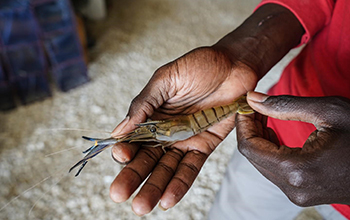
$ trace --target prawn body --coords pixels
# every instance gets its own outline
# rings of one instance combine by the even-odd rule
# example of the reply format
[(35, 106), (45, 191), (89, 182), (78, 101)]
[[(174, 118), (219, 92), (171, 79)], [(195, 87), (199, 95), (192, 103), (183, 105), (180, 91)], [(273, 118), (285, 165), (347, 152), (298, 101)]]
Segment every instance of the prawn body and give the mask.
[(185, 140), (206, 130), (213, 125), (230, 116), (236, 113), (243, 114), (250, 114), (255, 112), (248, 104), (246, 100), (246, 96), (241, 96), (232, 103), (228, 105), (215, 107), (199, 111), (195, 113), (187, 115), (183, 115), (173, 118), (164, 120), (154, 121), (150, 120), (144, 123), (137, 124), (138, 127), (133, 131), (118, 138), (112, 137), (105, 139), (97, 139), (83, 136), (84, 139), (95, 142), (93, 146), (83, 152), (88, 154), (84, 158), (71, 167), (69, 171), (70, 172), (75, 168), (80, 165), (80, 168), (75, 176), (78, 176), (88, 161), (109, 147), (117, 143), (124, 142), (130, 143), (135, 142), (155, 142), (155, 145), (146, 145), (154, 147), (162, 146), (163, 150), (178, 141)]

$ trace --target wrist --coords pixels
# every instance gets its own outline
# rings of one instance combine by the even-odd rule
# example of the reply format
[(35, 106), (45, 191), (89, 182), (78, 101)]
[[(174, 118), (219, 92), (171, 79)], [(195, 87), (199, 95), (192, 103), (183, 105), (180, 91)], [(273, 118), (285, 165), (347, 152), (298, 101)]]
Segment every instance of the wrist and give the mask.
[(243, 24), (220, 40), (212, 47), (225, 52), (233, 62), (239, 61), (245, 64), (255, 71), (256, 74), (259, 80), (285, 55), (289, 52), (289, 50), (298, 45), (304, 32), (304, 29), (292, 12), (282, 6), (275, 4), (266, 4), (257, 9)]

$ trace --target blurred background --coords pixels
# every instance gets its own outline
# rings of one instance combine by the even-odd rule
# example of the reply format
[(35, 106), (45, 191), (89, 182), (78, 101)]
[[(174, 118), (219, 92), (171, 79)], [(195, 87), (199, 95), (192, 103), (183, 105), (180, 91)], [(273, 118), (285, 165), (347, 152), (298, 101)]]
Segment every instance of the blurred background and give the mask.
[[(0, 120), (0, 219), (170, 219), (205, 219), (224, 175), (227, 163), (235, 148), (235, 136), (233, 132), (209, 158), (191, 189), (178, 205), (165, 212), (157, 208), (152, 213), (140, 218), (133, 214), (130, 206), (132, 199), (122, 204), (114, 204), (109, 197), (109, 186), (122, 166), (114, 162), (110, 155), (110, 150), (105, 151), (88, 163), (79, 177), (74, 178), (74, 174), (68, 174), (68, 169), (84, 156), (80, 153), (92, 144), (81, 139), (81, 135), (101, 137), (108, 137), (110, 132), (126, 115), (130, 101), (137, 95), (157, 68), (199, 46), (211, 45), (238, 26), (253, 10), (260, 0), (220, 0), (216, 1), (204, 0), (179, 1), (169, 0), (116, 0), (112, 1), (94, 0), (77, 1), (61, 0), (2, 0), (0, 4), (0, 101), (1, 105)], [(293, 51), (276, 66), (260, 83), (257, 90), (266, 91), (278, 78), (282, 68), (298, 51)], [(78, 129), (92, 130), (94, 131), (82, 131)]]

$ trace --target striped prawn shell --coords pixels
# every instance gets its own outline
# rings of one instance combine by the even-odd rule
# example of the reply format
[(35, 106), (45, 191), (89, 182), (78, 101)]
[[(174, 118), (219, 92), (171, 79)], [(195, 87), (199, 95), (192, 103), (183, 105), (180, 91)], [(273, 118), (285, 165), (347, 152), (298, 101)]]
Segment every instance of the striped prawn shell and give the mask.
[(202, 110), (190, 115), (188, 115), (192, 130), (195, 134), (197, 134), (204, 131), (214, 124), (219, 122), (224, 119), (236, 113), (243, 114), (249, 114), (254, 113), (253, 109), (250, 108), (246, 101), (246, 97), (245, 96), (241, 96), (241, 97), (234, 101), (232, 104), (228, 105), (220, 106)]

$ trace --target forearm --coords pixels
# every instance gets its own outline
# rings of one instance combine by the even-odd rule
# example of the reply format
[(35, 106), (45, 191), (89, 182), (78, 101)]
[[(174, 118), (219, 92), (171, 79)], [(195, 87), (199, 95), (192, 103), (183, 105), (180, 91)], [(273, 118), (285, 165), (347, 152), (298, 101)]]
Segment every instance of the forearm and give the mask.
[(300, 43), (301, 38), (305, 31), (300, 23), (293, 13), (287, 9), (279, 5), (273, 4), (266, 4), (256, 10), (243, 24), (220, 40), (213, 47), (224, 49), (233, 60), (238, 60), (251, 67), (256, 73), (259, 80), (285, 55), (294, 47)]

